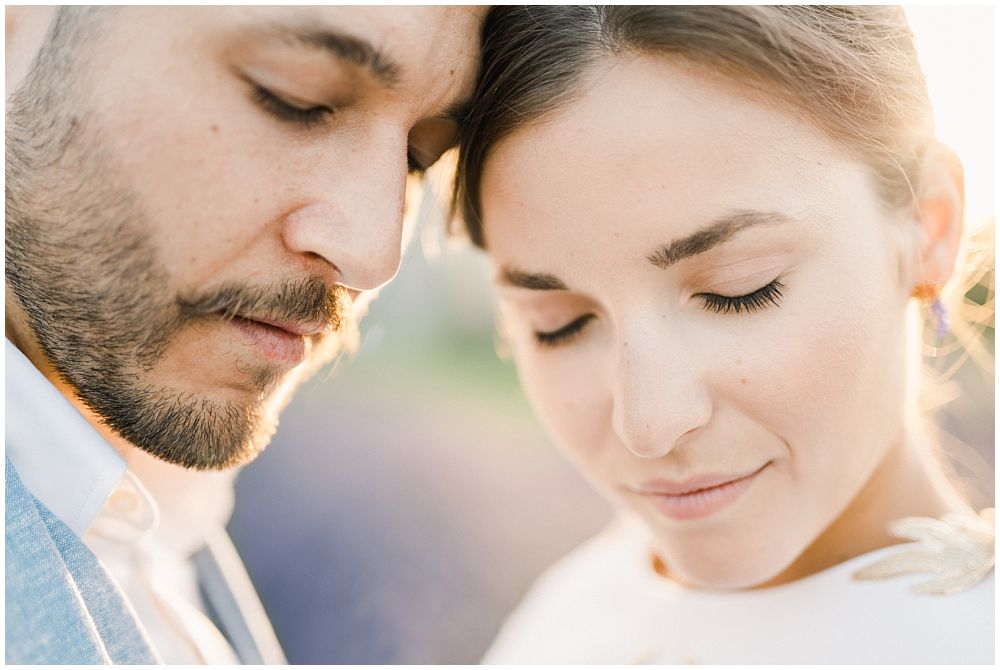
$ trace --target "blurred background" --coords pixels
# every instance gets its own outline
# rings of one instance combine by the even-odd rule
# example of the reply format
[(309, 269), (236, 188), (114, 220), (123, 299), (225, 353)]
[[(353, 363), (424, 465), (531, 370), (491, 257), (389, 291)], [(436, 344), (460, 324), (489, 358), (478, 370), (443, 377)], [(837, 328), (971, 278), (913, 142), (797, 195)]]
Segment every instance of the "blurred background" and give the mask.
[[(588, 487), (547, 438), (522, 397), (512, 363), (499, 357), (488, 268), (481, 254), (446, 238), (439, 203), (446, 187), (440, 172), (428, 178), (415, 213), (417, 229), (398, 276), (380, 295), (363, 323), (360, 351), (302, 387), (285, 413), (273, 445), (238, 478), (236, 511), (229, 527), (291, 663), (476, 663), (506, 616), (540, 571), (606, 524), (612, 512)], [(970, 225), (991, 222), (994, 211), (995, 19), (993, 7), (908, 8), (937, 112), (939, 137), (956, 149), (966, 164)], [(937, 407), (944, 464), (976, 507), (994, 504), (994, 453), (993, 310), (976, 331), (977, 363), (970, 364), (962, 350), (945, 347), (931, 363), (944, 380), (927, 404)], [(992, 269), (963, 302), (972, 309), (992, 298)]]

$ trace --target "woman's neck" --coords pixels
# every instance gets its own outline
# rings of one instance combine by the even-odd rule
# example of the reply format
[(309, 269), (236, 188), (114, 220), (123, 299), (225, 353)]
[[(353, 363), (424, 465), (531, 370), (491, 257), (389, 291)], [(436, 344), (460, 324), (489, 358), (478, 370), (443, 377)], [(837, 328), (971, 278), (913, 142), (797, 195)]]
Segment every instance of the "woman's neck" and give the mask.
[(860, 555), (905, 541), (889, 535), (887, 527), (890, 522), (905, 517), (917, 516), (938, 518), (950, 512), (971, 512), (930, 464), (924, 441), (913, 432), (906, 432), (890, 448), (886, 456), (860, 492), (844, 511), (790, 566), (775, 578), (759, 586), (764, 588), (790, 582), (823, 570)]

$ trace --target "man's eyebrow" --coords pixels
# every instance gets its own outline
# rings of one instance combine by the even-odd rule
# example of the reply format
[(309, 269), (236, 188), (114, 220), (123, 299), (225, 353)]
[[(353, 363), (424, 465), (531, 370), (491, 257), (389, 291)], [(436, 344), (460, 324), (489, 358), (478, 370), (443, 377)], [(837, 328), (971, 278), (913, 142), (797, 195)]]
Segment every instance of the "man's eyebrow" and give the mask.
[(721, 216), (702, 229), (665, 245), (647, 256), (647, 260), (655, 266), (664, 269), (682, 260), (705, 252), (727, 241), (739, 231), (752, 226), (787, 222), (792, 219), (783, 213), (748, 210), (743, 210)]
[(335, 57), (363, 68), (383, 84), (390, 88), (398, 84), (402, 77), (403, 69), (401, 65), (367, 39), (328, 27), (314, 27), (295, 24), (270, 23), (261, 31), (265, 34), (288, 42), (322, 50)]
[(499, 274), (499, 281), (503, 284), (533, 290), (568, 290), (567, 285), (561, 280), (552, 274), (527, 272), (511, 268), (503, 268)]

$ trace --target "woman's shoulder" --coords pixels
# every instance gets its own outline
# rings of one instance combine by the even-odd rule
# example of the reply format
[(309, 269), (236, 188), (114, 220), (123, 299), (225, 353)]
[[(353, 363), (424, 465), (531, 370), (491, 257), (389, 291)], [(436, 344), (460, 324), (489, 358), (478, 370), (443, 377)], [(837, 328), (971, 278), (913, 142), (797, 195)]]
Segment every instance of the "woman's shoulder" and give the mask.
[[(483, 660), (487, 663), (562, 663), (592, 656), (593, 640), (595, 628), (604, 636), (625, 640), (629, 639), (627, 628), (650, 578), (641, 563), (649, 559), (645, 536), (635, 522), (620, 516), (602, 531), (579, 546), (539, 576), (516, 609), (507, 620)], [(574, 649), (583, 651), (579, 656), (567, 652)], [(580, 662), (605, 662), (599, 658)], [(624, 628), (620, 631), (614, 630), (620, 625)], [(620, 616), (611, 615), (616, 610)]]
[(578, 546), (540, 575), (529, 590), (526, 600), (570, 599), (574, 602), (591, 601), (597, 597), (603, 597), (610, 591), (621, 593), (646, 586), (653, 575), (648, 571), (652, 564), (648, 535), (641, 523), (624, 515), (615, 518), (601, 531)]
[[(620, 519), (543, 573), (505, 625), (484, 660), (490, 663), (844, 663), (992, 663), (994, 630), (994, 577), (991, 567), (963, 589), (949, 594), (935, 591), (927, 585), (952, 585), (965, 579), (960, 572), (985, 569), (965, 552), (952, 552), (944, 562), (913, 553), (920, 543), (898, 545), (862, 555), (825, 571), (779, 587), (746, 591), (704, 591), (685, 588), (658, 576), (651, 568), (647, 537), (636, 523)], [(776, 639), (775, 630), (787, 633)]]

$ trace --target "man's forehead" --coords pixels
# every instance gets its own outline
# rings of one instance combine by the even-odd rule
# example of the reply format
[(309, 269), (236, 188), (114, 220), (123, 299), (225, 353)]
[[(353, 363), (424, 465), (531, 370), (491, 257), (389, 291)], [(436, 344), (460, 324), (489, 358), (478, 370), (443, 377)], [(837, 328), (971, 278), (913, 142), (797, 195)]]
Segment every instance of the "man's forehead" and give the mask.
[[(401, 7), (361, 6), (306, 6), (302, 7), (268, 7), (240, 8), (233, 16), (236, 27), (261, 34), (298, 31), (329, 32), (350, 36), (368, 42), (380, 52), (399, 60), (409, 67), (445, 62), (468, 67), (470, 61), (478, 60), (480, 31), (485, 9), (478, 7), (447, 7), (423, 6)], [(234, 8), (219, 8), (223, 13)]]
[[(360, 6), (308, 6), (304, 7), (265, 7), (241, 8), (232, 17), (236, 24), (230, 27), (262, 39), (277, 39), (293, 44), (323, 48), (366, 68), (386, 84), (418, 87), (420, 91), (441, 98), (446, 106), (452, 106), (472, 96), (478, 62), (480, 31), (486, 8), (475, 6), (422, 6), (400, 7)], [(234, 8), (218, 8), (224, 12)]]

